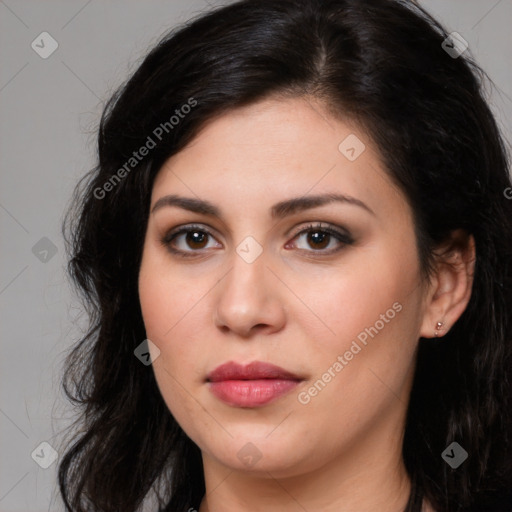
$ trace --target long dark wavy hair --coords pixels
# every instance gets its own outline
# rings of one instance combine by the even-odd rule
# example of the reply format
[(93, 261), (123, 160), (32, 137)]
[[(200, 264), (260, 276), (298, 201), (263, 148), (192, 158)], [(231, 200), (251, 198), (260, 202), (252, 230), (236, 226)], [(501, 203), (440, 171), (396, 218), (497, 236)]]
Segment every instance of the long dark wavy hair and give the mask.
[[(77, 185), (62, 228), (69, 257), (69, 273), (83, 300), (89, 328), (66, 356), (62, 385), (67, 397), (81, 410), (58, 468), (59, 490), (68, 511), (139, 511), (152, 496), (159, 511), (182, 512), (198, 507), (206, 490), (200, 451), (179, 426), (162, 400), (151, 366), (143, 366), (133, 351), (146, 337), (138, 295), (138, 278), (153, 181), (163, 162), (190, 142), (205, 122), (228, 111), (271, 97), (314, 97), (335, 117), (357, 121), (369, 134), (379, 149), (388, 173), (407, 197), (413, 212), (421, 269), (426, 277), (432, 274), (435, 248), (456, 228), (474, 235), (477, 256), (471, 300), (461, 317), (443, 339), (420, 339), (415, 378), (409, 404), (403, 444), (403, 459), (413, 486), (405, 512), (419, 512), (424, 498), (439, 512), (512, 511), (512, 187), (505, 144), (486, 100), (487, 74), (474, 62), (469, 50), (456, 59), (445, 51), (446, 29), (422, 8), (409, 1), (391, 0), (242, 0), (199, 16), (169, 33), (149, 52), (131, 78), (107, 102), (99, 127), (97, 164)], [(461, 466), (453, 470), (440, 455), (455, 440), (470, 454)], [(143, 159), (133, 156), (151, 137), (154, 146)]]

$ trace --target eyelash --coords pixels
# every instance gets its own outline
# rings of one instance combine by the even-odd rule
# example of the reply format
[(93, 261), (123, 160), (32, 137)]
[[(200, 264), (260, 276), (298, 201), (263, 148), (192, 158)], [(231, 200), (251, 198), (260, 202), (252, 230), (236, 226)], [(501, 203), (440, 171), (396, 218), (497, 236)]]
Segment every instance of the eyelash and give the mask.
[[(296, 232), (290, 240), (294, 240), (301, 235), (311, 232), (316, 232), (325, 233), (337, 239), (342, 245), (338, 248), (327, 251), (323, 250), (316, 250), (306, 251), (321, 257), (331, 255), (343, 249), (346, 245), (350, 245), (354, 243), (353, 239), (348, 233), (344, 233), (329, 226), (325, 226), (320, 223), (315, 224), (310, 224)], [(191, 224), (169, 232), (161, 238), (161, 244), (173, 254), (185, 258), (198, 256), (199, 250), (185, 251), (172, 248), (171, 243), (180, 235), (195, 231), (205, 234), (209, 237), (214, 238), (212, 234), (201, 225)], [(303, 248), (298, 250), (305, 251)]]

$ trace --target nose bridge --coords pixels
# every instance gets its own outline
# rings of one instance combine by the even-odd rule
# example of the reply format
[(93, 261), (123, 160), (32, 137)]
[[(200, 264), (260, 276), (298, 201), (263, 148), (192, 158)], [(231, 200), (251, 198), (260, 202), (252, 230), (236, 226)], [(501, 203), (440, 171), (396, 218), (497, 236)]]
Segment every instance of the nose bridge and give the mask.
[(269, 256), (257, 242), (246, 239), (239, 244), (232, 255), (230, 263), (230, 270), (220, 284), (215, 302), (215, 321), (217, 325), (227, 327), (234, 331), (246, 334), (256, 325), (270, 325), (277, 327), (283, 319), (281, 308), (281, 303), (276, 296), (277, 292), (276, 283), (269, 283), (269, 278), (273, 277), (267, 267), (269, 263)]
[(256, 258), (251, 251), (243, 252), (247, 248), (242, 242), (233, 254), (231, 260), (231, 269), (226, 277), (222, 293), (222, 297), (227, 301), (233, 300), (236, 302), (229, 307), (236, 307), (237, 300), (241, 310), (258, 301), (261, 302), (269, 291), (266, 286), (268, 269), (266, 268), (268, 257), (262, 251)]

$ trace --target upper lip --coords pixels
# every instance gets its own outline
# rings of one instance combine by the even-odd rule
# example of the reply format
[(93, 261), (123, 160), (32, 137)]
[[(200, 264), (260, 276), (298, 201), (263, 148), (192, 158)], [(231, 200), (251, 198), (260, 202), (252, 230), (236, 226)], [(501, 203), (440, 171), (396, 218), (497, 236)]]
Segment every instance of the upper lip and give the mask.
[(245, 380), (268, 379), (302, 380), (300, 377), (282, 368), (272, 364), (259, 361), (254, 361), (244, 366), (235, 362), (230, 361), (217, 367), (207, 375), (207, 381), (214, 382), (229, 380)]

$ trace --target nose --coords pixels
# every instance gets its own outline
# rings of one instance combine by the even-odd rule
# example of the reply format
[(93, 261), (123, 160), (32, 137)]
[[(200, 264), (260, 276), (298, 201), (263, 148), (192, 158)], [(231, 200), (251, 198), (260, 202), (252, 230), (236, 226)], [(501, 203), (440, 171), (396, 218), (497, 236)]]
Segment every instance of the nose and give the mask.
[(281, 295), (283, 285), (272, 270), (267, 266), (269, 262), (264, 252), (254, 261), (250, 264), (236, 253), (233, 254), (231, 269), (214, 289), (215, 293), (214, 324), (220, 329), (226, 332), (231, 331), (242, 337), (247, 338), (256, 333), (264, 332), (268, 334), (278, 331), (282, 328), (285, 322), (285, 316), (284, 299)]

